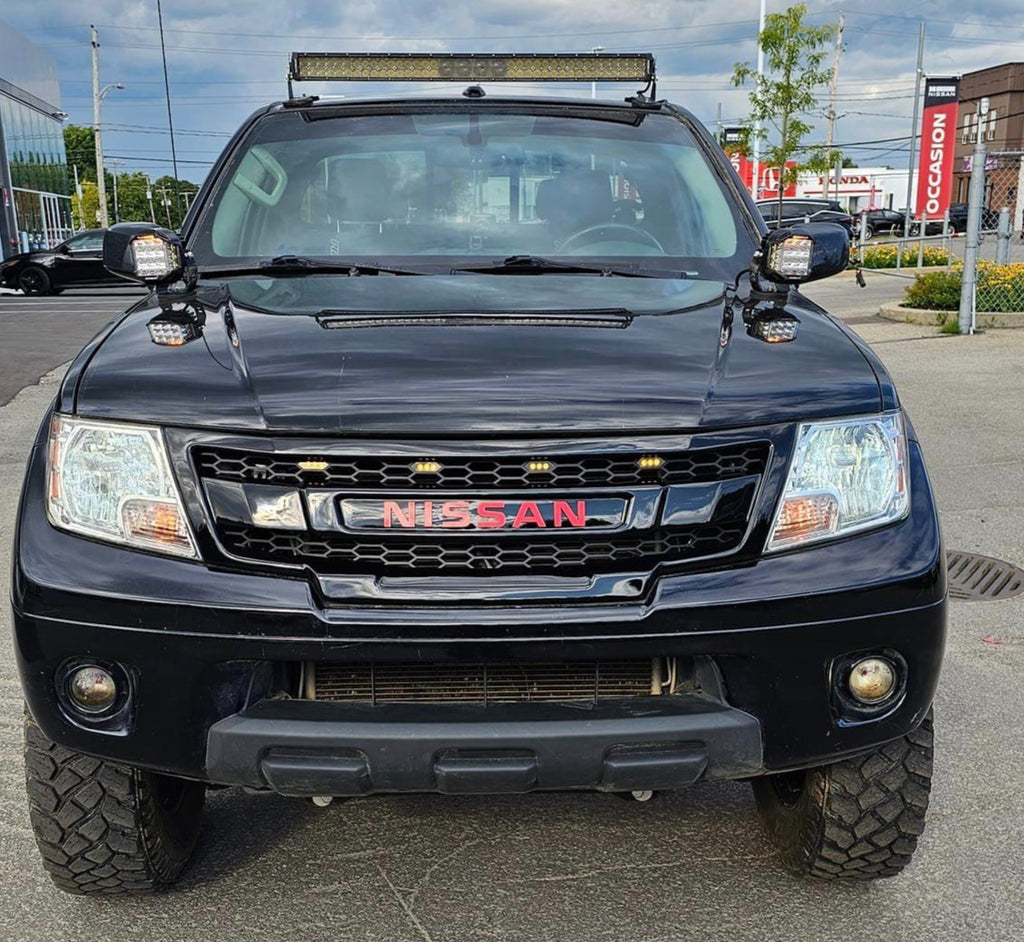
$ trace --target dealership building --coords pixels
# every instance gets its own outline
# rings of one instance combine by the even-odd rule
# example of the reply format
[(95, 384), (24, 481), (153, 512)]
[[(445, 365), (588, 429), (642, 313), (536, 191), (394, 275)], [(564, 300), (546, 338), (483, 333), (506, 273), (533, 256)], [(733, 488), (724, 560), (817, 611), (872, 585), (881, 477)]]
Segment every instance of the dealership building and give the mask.
[(0, 258), (35, 248), (53, 247), (72, 234), (71, 207), (63, 135), (63, 119), (56, 65), (52, 57), (0, 20)]

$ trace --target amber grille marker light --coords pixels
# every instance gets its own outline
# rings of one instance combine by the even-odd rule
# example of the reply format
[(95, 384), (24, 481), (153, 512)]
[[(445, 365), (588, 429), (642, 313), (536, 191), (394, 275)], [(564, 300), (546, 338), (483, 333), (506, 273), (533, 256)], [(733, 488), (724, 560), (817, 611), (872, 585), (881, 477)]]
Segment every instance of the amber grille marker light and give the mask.
[(414, 473), (423, 474), (434, 474), (438, 473), (442, 470), (442, 466), (439, 462), (431, 460), (416, 461), (411, 467)]

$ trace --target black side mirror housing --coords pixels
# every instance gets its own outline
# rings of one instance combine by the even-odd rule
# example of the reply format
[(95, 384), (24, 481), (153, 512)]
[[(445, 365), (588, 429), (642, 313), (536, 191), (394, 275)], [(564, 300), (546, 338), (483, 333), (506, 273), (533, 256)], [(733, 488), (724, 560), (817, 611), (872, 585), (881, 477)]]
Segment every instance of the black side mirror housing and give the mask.
[(789, 285), (806, 283), (833, 275), (846, 269), (849, 262), (849, 235), (843, 227), (835, 223), (820, 222), (800, 224), (789, 228), (775, 229), (764, 236), (757, 268), (759, 277), (770, 282)]
[(112, 273), (134, 282), (153, 286), (171, 283), (181, 278), (184, 270), (185, 260), (184, 245), (176, 232), (147, 223), (122, 223), (109, 228), (104, 235), (103, 250), (103, 263), (105, 268)]

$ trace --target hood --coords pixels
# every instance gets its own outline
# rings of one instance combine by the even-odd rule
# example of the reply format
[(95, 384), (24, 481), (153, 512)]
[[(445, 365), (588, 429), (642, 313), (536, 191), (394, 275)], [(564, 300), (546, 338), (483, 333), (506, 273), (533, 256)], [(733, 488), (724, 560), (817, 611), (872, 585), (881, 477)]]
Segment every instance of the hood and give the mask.
[(163, 424), (277, 432), (427, 435), (527, 433), (692, 431), (877, 411), (881, 407), (877, 376), (854, 342), (826, 317), (808, 307), (790, 308), (801, 322), (794, 342), (770, 344), (748, 336), (738, 312), (731, 330), (723, 330), (723, 285), (699, 280), (623, 278), (550, 274), (394, 277), (317, 275), (285, 279), (238, 279), (204, 286), (193, 296), (175, 296), (175, 306), (192, 305), (206, 319), (200, 336), (180, 347), (158, 346), (151, 339), (147, 323), (162, 312), (152, 295), (104, 339), (80, 375), (75, 408), (81, 414)]

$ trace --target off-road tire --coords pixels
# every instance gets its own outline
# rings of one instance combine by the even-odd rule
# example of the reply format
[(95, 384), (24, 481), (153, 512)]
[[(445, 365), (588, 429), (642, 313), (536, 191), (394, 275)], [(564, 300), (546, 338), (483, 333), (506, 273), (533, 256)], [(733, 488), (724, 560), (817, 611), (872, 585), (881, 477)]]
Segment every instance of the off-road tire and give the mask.
[(925, 822), (933, 765), (933, 725), (931, 711), (916, 730), (865, 755), (797, 773), (768, 776), (753, 781), (758, 812), (769, 838), (791, 871), (822, 878), (864, 880), (896, 876), (910, 863)]
[(25, 761), (31, 823), (45, 868), (58, 888), (77, 895), (147, 894), (177, 879), (187, 866), (198, 839), (205, 795), (205, 785), (114, 764), (67, 749), (48, 740), (29, 715), (25, 720)]
[(49, 295), (52, 290), (52, 283), (48, 273), (37, 265), (26, 266), (18, 275), (17, 280), (18, 286), (25, 296), (40, 296)]

